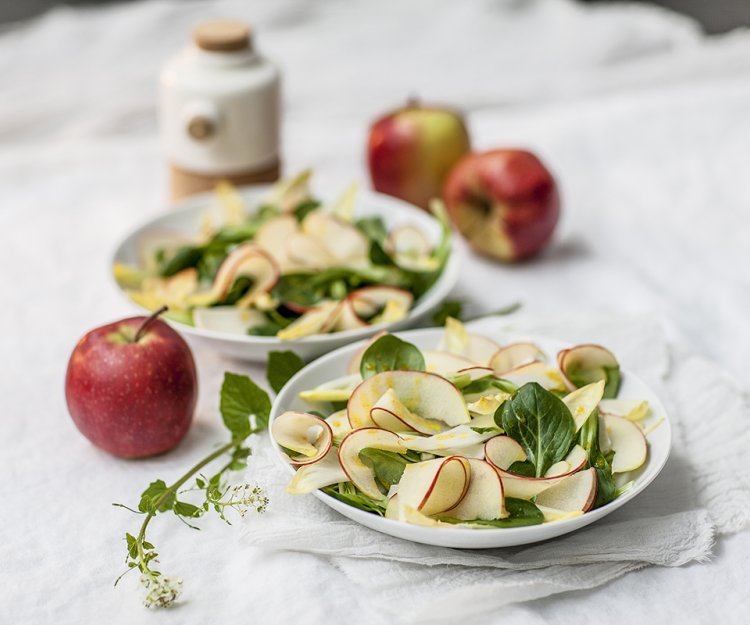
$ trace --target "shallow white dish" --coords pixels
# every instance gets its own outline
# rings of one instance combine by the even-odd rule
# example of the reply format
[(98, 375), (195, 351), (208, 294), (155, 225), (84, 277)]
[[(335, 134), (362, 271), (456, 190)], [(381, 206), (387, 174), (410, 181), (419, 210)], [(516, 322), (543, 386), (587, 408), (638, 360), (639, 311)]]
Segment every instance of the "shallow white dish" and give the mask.
[[(291, 349), (307, 360), (347, 344), (370, 336), (384, 329), (393, 330), (411, 327), (434, 311), (455, 285), (459, 276), (458, 258), (454, 251), (447, 262), (443, 272), (433, 287), (417, 301), (406, 318), (397, 323), (373, 325), (365, 328), (308, 337), (295, 341), (281, 341), (274, 337), (246, 336), (212, 331), (170, 321), (176, 329), (228, 356), (245, 360), (261, 361), (266, 359), (270, 351)], [(207, 216), (219, 224), (223, 222), (223, 212), (212, 193), (193, 196), (175, 204), (172, 210), (139, 226), (120, 243), (113, 256), (112, 263), (138, 264), (137, 252), (139, 239), (151, 232), (170, 232), (192, 235), (199, 231), (202, 221)], [(389, 230), (397, 225), (412, 224), (421, 229), (435, 245), (440, 236), (440, 226), (436, 220), (423, 211), (405, 202), (383, 194), (361, 191), (356, 204), (355, 217), (380, 216)], [(249, 207), (256, 207), (268, 193), (269, 186), (254, 186), (237, 189)], [(138, 306), (122, 292), (131, 306)]]
[[(424, 527), (387, 519), (350, 506), (319, 491), (312, 494), (341, 514), (372, 529), (397, 537), (421, 543), (447, 547), (475, 549), (514, 546), (543, 541), (574, 531), (600, 519), (632, 500), (654, 480), (666, 463), (671, 445), (671, 427), (665, 410), (658, 398), (642, 381), (629, 371), (623, 369), (623, 381), (618, 397), (625, 399), (646, 399), (652, 408), (645, 424), (649, 425), (663, 418), (663, 422), (648, 435), (649, 455), (645, 465), (637, 471), (633, 488), (605, 506), (574, 518), (532, 526), (512, 528), (498, 528)], [(278, 394), (271, 409), (271, 419), (288, 410), (311, 410), (313, 405), (298, 398), (299, 391), (311, 388), (345, 374), (348, 361), (363, 344), (359, 343), (346, 346), (318, 359), (297, 373)], [(549, 356), (554, 356), (559, 350), (570, 346), (561, 342), (542, 337), (525, 336), (488, 330), (492, 325), (483, 320), (474, 331), (502, 343), (525, 340), (535, 341)], [(432, 349), (438, 341), (443, 329), (432, 328), (398, 333), (399, 337), (423, 349)], [(294, 471), (280, 447), (272, 440), (278, 465), (291, 477)]]

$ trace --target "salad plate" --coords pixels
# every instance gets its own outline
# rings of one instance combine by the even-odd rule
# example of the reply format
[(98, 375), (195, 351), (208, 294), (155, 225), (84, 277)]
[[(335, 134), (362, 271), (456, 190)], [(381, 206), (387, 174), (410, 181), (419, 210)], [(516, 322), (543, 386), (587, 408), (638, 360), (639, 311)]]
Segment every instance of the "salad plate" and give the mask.
[[(349, 189), (341, 196), (319, 197), (300, 193), (295, 182), (310, 175), (306, 173), (279, 185), (218, 189), (216, 193), (197, 195), (176, 203), (170, 211), (135, 228), (118, 246), (112, 258), (112, 274), (120, 291), (131, 303), (150, 312), (165, 304), (170, 307), (164, 318), (191, 338), (206, 343), (227, 356), (247, 360), (265, 360), (269, 352), (290, 349), (306, 360), (382, 331), (408, 328), (431, 314), (455, 286), (459, 273), (457, 256), (451, 252), (446, 224), (420, 209), (395, 198), (378, 193)], [(278, 226), (264, 249), (258, 249), (256, 223), (269, 208), (270, 198), (279, 198), (280, 186), (295, 198), (276, 202), (289, 205), (271, 216)], [(217, 261), (205, 256), (190, 264), (191, 246), (205, 249), (226, 237), (236, 237), (229, 246), (223, 245)], [(226, 270), (231, 264), (244, 267), (251, 277), (239, 298), (228, 299), (244, 277)], [(334, 258), (347, 245), (355, 249), (361, 240), (367, 242), (366, 256), (358, 258)], [(422, 248), (421, 257), (402, 253), (402, 247), (412, 244)], [(296, 256), (286, 269), (276, 250)], [(322, 283), (322, 290), (304, 292), (307, 284)], [(332, 253), (324, 257), (319, 244), (321, 239)], [(336, 271), (344, 278), (321, 282)], [(169, 264), (187, 259), (177, 272)], [(216, 292), (216, 283), (224, 279), (224, 290)], [(280, 232), (291, 222), (295, 232)], [(320, 317), (326, 317), (325, 328), (317, 324)], [(290, 292), (296, 301), (282, 299)], [(374, 244), (378, 230), (384, 237)], [(312, 241), (309, 232), (322, 237)]]
[[(384, 439), (401, 437), (413, 443), (408, 446), (410, 451), (389, 447), (387, 439), (383, 444), (365, 443), (358, 446), (353, 443), (348, 445), (361, 453), (361, 447), (377, 447), (384, 449), (396, 450), (400, 453), (412, 454), (414, 449), (435, 451), (427, 445), (413, 445), (414, 441), (421, 442), (449, 435), (466, 425), (453, 428), (451, 424), (443, 424), (442, 434), (422, 437), (428, 427), (427, 420), (419, 418), (416, 413), (446, 414), (450, 411), (448, 395), (439, 396), (437, 387), (431, 400), (429, 390), (414, 404), (413, 389), (429, 382), (425, 376), (438, 378), (432, 371), (443, 368), (440, 373), (443, 383), (454, 382), (459, 391), (462, 384), (486, 374), (476, 366), (467, 368), (462, 375), (468, 379), (459, 383), (459, 376), (444, 373), (456, 366), (445, 357), (437, 355), (436, 346), (445, 349), (445, 329), (433, 328), (398, 332), (395, 337), (416, 347), (425, 355), (426, 368), (421, 381), (416, 381), (418, 375), (413, 371), (396, 371), (397, 368), (406, 369), (410, 367), (393, 367), (393, 371), (383, 373), (383, 369), (368, 380), (350, 380), (360, 375), (354, 373), (368, 346), (372, 346), (376, 339), (372, 339), (345, 346), (318, 359), (301, 370), (281, 389), (272, 406), (270, 428), (275, 457), (281, 470), (287, 473), (291, 480), (288, 490), (292, 493), (310, 493), (344, 516), (371, 529), (396, 537), (420, 543), (448, 547), (473, 549), (494, 548), (520, 545), (547, 540), (572, 532), (600, 519), (636, 498), (658, 475), (667, 461), (671, 443), (671, 429), (668, 416), (660, 400), (650, 388), (633, 373), (617, 366), (616, 375), (609, 375), (614, 370), (603, 368), (599, 370), (607, 372), (607, 388), (612, 381), (616, 387), (605, 390), (605, 381), (585, 380), (586, 371), (580, 367), (579, 353), (585, 354), (590, 362), (593, 352), (590, 345), (578, 346), (583, 349), (572, 350), (570, 345), (547, 337), (521, 336), (490, 329), (491, 325), (480, 321), (478, 326), (466, 326), (469, 331), (474, 327), (480, 327), (482, 336), (494, 344), (520, 346), (534, 345), (542, 353), (550, 355), (547, 361), (552, 362), (556, 354), (569, 356), (559, 361), (566, 363), (560, 365), (567, 389), (555, 391), (578, 423), (583, 408), (573, 406), (564, 395), (576, 396), (576, 389), (585, 396), (587, 392), (582, 387), (597, 389), (600, 397), (610, 398), (589, 405), (590, 416), (598, 423), (606, 424), (606, 431), (612, 434), (611, 447), (615, 448), (616, 423), (628, 421), (625, 429), (636, 428), (643, 434), (643, 456), (630, 467), (623, 468), (622, 462), (627, 454), (633, 452), (622, 447), (606, 456), (611, 475), (621, 469), (625, 472), (613, 476), (617, 487), (606, 502), (593, 501), (597, 489), (595, 484), (589, 499), (576, 513), (558, 513), (549, 506), (556, 507), (562, 498), (551, 495), (518, 495), (509, 490), (517, 487), (510, 484), (513, 479), (520, 483), (540, 483), (545, 480), (517, 480), (514, 474), (497, 470), (504, 482), (506, 507), (525, 502), (508, 498), (509, 494), (537, 503), (540, 510), (544, 510), (544, 523), (540, 519), (534, 524), (513, 524), (493, 526), (489, 523), (473, 525), (446, 517), (460, 516), (454, 512), (460, 508), (454, 505), (443, 517), (423, 509), (424, 514), (409, 509), (407, 514), (391, 513), (391, 502), (395, 502), (396, 497), (407, 497), (400, 489), (405, 489), (406, 471), (399, 475), (402, 482), (384, 486), (377, 472), (380, 493), (376, 492), (375, 497), (382, 497), (383, 505), (379, 510), (374, 506), (364, 505), (358, 506), (355, 498), (348, 497), (347, 492), (362, 500), (362, 494), (367, 492), (368, 479), (374, 486), (376, 482), (368, 478), (361, 481), (352, 477), (354, 471), (366, 471), (365, 463), (354, 460), (347, 461), (345, 457), (351, 450), (343, 450), (347, 445), (347, 437), (352, 440), (352, 433), (381, 433), (376, 436)], [(327, 462), (339, 463), (335, 470), (345, 469), (341, 474), (352, 478), (350, 483), (326, 487), (327, 493), (321, 489), (323, 485), (334, 483), (335, 478), (315, 484), (313, 488), (299, 487), (308, 477), (302, 479), (299, 470), (315, 460), (316, 449), (312, 447), (309, 453), (302, 447), (296, 446), (293, 429), (298, 426), (294, 421), (300, 422), (302, 433), (317, 445), (322, 439), (324, 448), (318, 450)], [(399, 414), (398, 408), (381, 408), (376, 418), (375, 407), (371, 407), (370, 414), (376, 425), (364, 421), (361, 412), (363, 392), (351, 390), (371, 385), (376, 378), (383, 378), (380, 389), (370, 396), (373, 398), (385, 389), (387, 393), (373, 406), (380, 406), (384, 397), (395, 390), (404, 401), (413, 412), (404, 410), (409, 416), (411, 427), (405, 428), (385, 424), (394, 422), (383, 418)], [(464, 454), (468, 457), (485, 459), (489, 465), (499, 470), (497, 456), (491, 458), (488, 451), (487, 441), (494, 443), (507, 442), (508, 437), (502, 430), (484, 435), (491, 428), (485, 427), (471, 427), (473, 431), (481, 434), (484, 447), (481, 454)], [(515, 380), (515, 394), (512, 389), (501, 402), (510, 402), (510, 398), (531, 386), (541, 390), (540, 385), (527, 383), (536, 376), (521, 375), (517, 371), (530, 371), (542, 363), (536, 363), (533, 367), (525, 366), (514, 369), (514, 373), (508, 373), (506, 378)], [(447, 460), (486, 464), (480, 460), (457, 458), (456, 454), (449, 458), (445, 456), (458, 452), (447, 451), (427, 454), (417, 458), (413, 466), (436, 464), (447, 467)], [(312, 436), (314, 429), (309, 426), (315, 418), (322, 418), (328, 415), (327, 421), (333, 434), (326, 437), (316, 435)], [(565, 469), (558, 471), (559, 481), (574, 473), (576, 478), (588, 478), (587, 473), (594, 476), (594, 468), (582, 469), (590, 465), (581, 463), (578, 467), (566, 473)], [(340, 401), (343, 396), (334, 389), (342, 386), (331, 380), (347, 380), (349, 401)], [(408, 374), (402, 378), (414, 377), (414, 382), (394, 382), (394, 377), (388, 378), (389, 373)], [(603, 410), (618, 412), (622, 406), (626, 406), (634, 411), (627, 416), (613, 416)], [(459, 474), (443, 471), (445, 486)], [(561, 464), (570, 469), (572, 465), (559, 462), (546, 473), (540, 474), (550, 481), (553, 468)], [(422, 503), (426, 502), (431, 489), (437, 490), (438, 478), (435, 477)], [(508, 360), (508, 350), (495, 357), (495, 363)], [(347, 486), (347, 490), (341, 492), (342, 496), (329, 494), (331, 489)], [(491, 425), (492, 414), (489, 421), (473, 419), (471, 425)], [(571, 462), (576, 450), (582, 451), (576, 444), (568, 456), (560, 456)], [(529, 348), (512, 347), (517, 357), (523, 350), (528, 357)], [(425, 481), (414, 472), (416, 480), (412, 479), (408, 485)], [(338, 406), (319, 399), (338, 399)], [(340, 418), (348, 422), (344, 430), (340, 429)], [(601, 433), (594, 433), (598, 445), (602, 442)], [(477, 344), (478, 348), (489, 354), (487, 346)], [(396, 358), (405, 358), (403, 349)], [(465, 401), (471, 410), (479, 409)], [(460, 435), (475, 436), (470, 431)], [(467, 487), (463, 492), (468, 500)], [(503, 509), (503, 515), (507, 517), (509, 513)], [(620, 469), (613, 468), (619, 461)], [(352, 466), (347, 467), (346, 462), (353, 462)], [(555, 367), (550, 363), (548, 372)], [(544, 386), (544, 380), (536, 377)], [(616, 458), (622, 448), (620, 459)], [(470, 515), (461, 518), (476, 518)], [(351, 483), (357, 483), (356, 490)], [(382, 428), (391, 429), (387, 433)], [(476, 473), (472, 467), (472, 477)], [(323, 468), (324, 473), (331, 470)], [(456, 363), (460, 365), (460, 356)], [(303, 444), (309, 446), (306, 439)], [(451, 421), (443, 416), (446, 422)], [(610, 432), (610, 422), (613, 428)]]

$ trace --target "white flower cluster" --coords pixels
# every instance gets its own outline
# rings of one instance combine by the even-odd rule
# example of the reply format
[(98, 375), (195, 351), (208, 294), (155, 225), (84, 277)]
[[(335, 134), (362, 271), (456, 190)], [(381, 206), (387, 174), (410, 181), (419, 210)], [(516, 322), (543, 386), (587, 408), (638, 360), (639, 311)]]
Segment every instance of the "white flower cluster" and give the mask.
[(148, 608), (164, 608), (172, 606), (181, 594), (183, 582), (181, 578), (172, 578), (159, 575), (152, 576), (142, 575), (140, 580), (147, 590), (147, 594), (144, 600), (144, 605)]

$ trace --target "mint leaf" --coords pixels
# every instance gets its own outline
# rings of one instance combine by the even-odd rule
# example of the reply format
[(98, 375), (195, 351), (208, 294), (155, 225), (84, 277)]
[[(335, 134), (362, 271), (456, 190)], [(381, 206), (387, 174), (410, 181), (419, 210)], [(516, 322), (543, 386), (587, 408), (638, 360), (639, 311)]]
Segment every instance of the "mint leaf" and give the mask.
[(269, 395), (259, 387), (247, 376), (226, 372), (221, 390), (220, 409), (225, 426), (231, 431), (234, 441), (243, 441), (252, 431), (251, 417), (255, 418), (255, 429), (263, 429), (267, 428), (271, 405)]
[(272, 351), (269, 353), (266, 373), (267, 380), (274, 392), (278, 393), (293, 375), (297, 373), (305, 364), (303, 360), (293, 351)]
[(573, 418), (568, 408), (560, 399), (537, 383), (532, 382), (522, 386), (511, 399), (503, 403), (498, 409), (495, 415), (495, 421), (509, 436), (517, 441), (524, 449), (530, 462), (535, 466), (535, 477), (542, 477), (551, 465), (563, 459), (571, 449), (575, 436), (575, 426)]
[(432, 319), (436, 326), (444, 326), (447, 318), (450, 317), (460, 320), (463, 309), (463, 301), (459, 300), (445, 300), (437, 311), (433, 314)]
[(200, 516), (203, 512), (203, 509), (199, 507), (189, 503), (180, 501), (175, 501), (173, 506), (173, 510), (177, 515), (192, 518)]
[(360, 372), (364, 380), (378, 373), (386, 371), (402, 370), (425, 371), (425, 362), (421, 351), (415, 346), (389, 334), (378, 338), (363, 354), (360, 366)]

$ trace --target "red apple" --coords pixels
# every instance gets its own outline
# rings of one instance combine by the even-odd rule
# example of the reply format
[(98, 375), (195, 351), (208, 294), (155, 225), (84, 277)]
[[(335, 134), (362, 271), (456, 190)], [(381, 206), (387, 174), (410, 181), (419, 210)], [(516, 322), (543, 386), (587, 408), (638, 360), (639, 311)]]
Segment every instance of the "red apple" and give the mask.
[(368, 145), (368, 161), (373, 186), (376, 190), (399, 198), (426, 209), (431, 199), (440, 197), (445, 180), (450, 170), (471, 149), (468, 132), (461, 116), (456, 112), (447, 108), (423, 106), (410, 102), (406, 107), (394, 111), (377, 120), (371, 127)]
[(530, 257), (540, 251), (550, 240), (558, 220), (560, 209), (559, 197), (555, 180), (541, 161), (531, 152), (515, 149), (497, 149), (488, 152), (471, 154), (462, 159), (450, 173), (445, 185), (443, 197), (450, 217), (460, 232), (478, 252), (507, 261), (515, 261)]
[(66, 398), (70, 414), (78, 429), (96, 446), (114, 455), (127, 458), (138, 458), (156, 455), (174, 448), (183, 438), (190, 427), (197, 398), (197, 374), (191, 351), (179, 334), (164, 322), (156, 318), (160, 311), (148, 318), (142, 317), (127, 318), (92, 330), (78, 342), (69, 361), (65, 384)]

